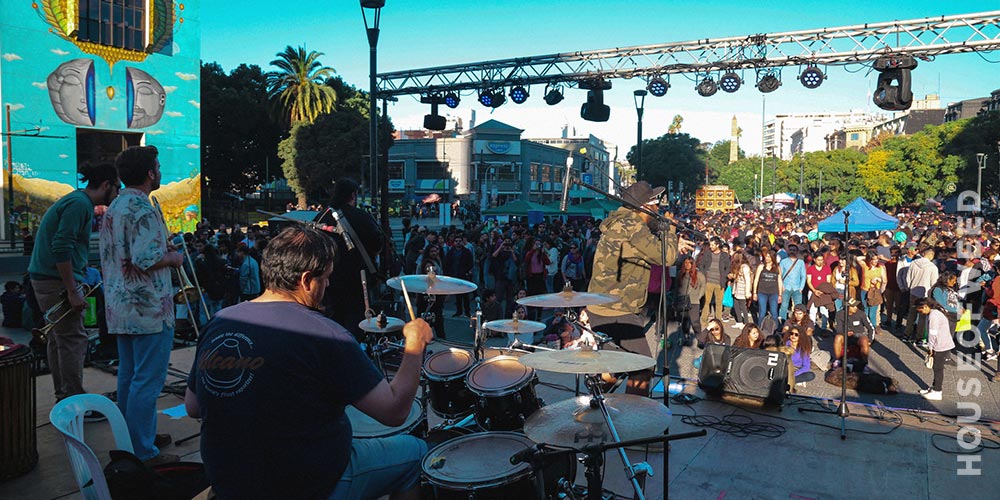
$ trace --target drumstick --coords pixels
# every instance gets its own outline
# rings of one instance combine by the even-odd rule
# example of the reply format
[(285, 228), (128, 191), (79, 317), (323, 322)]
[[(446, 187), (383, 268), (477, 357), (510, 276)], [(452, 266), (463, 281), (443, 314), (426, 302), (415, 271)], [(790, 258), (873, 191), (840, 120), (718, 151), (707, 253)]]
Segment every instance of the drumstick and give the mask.
[(415, 316), (411, 302), (405, 285), (405, 281), (401, 277), (400, 283), (404, 297), (411, 320), (416, 320)]

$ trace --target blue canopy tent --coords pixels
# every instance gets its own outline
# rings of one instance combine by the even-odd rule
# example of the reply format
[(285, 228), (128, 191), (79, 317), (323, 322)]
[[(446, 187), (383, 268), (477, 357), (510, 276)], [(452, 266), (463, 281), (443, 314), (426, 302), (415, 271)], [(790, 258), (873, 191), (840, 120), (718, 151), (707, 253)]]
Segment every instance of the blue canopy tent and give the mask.
[(849, 212), (847, 231), (856, 233), (896, 229), (899, 220), (885, 213), (865, 200), (859, 197), (837, 212), (819, 223), (818, 231), (833, 233), (844, 232), (844, 212)]

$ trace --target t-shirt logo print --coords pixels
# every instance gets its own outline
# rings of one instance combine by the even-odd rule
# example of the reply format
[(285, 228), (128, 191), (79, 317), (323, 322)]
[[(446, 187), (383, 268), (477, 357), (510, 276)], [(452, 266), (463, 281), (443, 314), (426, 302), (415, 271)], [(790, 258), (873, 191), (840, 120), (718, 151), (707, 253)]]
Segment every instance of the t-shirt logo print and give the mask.
[(247, 389), (254, 379), (254, 371), (264, 364), (264, 358), (253, 356), (253, 341), (241, 333), (227, 333), (211, 340), (212, 344), (198, 362), (202, 375), (202, 382), (207, 390), (216, 397), (230, 397), (238, 395)]

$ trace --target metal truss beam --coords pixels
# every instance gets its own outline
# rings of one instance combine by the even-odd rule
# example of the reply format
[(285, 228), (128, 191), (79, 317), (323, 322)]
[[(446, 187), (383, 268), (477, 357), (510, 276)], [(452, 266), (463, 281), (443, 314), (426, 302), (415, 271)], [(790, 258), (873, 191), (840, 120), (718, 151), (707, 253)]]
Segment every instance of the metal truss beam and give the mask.
[(1000, 10), (980, 13), (858, 25), (834, 28), (687, 41), (662, 44), (524, 57), (382, 73), (378, 75), (377, 97), (469, 90), (533, 84), (561, 84), (572, 87), (582, 81), (639, 78), (648, 79), (654, 76), (682, 73), (708, 74), (732, 70), (758, 70), (788, 66), (864, 64), (887, 54), (906, 54), (927, 61), (940, 55), (970, 52), (986, 52), (1000, 49)]

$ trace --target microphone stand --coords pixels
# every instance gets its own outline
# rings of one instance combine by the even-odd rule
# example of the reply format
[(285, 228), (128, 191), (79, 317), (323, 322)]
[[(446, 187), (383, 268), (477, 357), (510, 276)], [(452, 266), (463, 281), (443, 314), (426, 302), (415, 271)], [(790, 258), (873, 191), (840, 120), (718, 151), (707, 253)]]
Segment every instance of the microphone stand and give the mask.
[[(666, 329), (667, 325), (665, 312), (666, 308), (665, 295), (662, 288), (666, 281), (666, 235), (668, 226), (673, 226), (708, 239), (706, 235), (644, 206), (638, 205), (622, 197), (607, 192), (595, 186), (577, 179), (570, 179), (571, 182), (616, 201), (628, 208), (649, 215), (660, 224), (660, 238), (662, 268), (661, 273), (661, 302), (659, 308), (657, 327), (659, 340), (662, 345), (659, 356), (659, 361), (662, 365), (661, 383), (663, 387), (663, 394), (662, 399), (663, 405), (669, 409), (669, 392), (668, 385), (670, 369), (666, 343), (667, 334)], [(669, 467), (669, 450), (665, 448), (663, 455), (663, 487), (665, 498), (669, 495), (667, 493), (668, 483), (667, 478)], [(669, 427), (663, 434), (669, 435)]]

